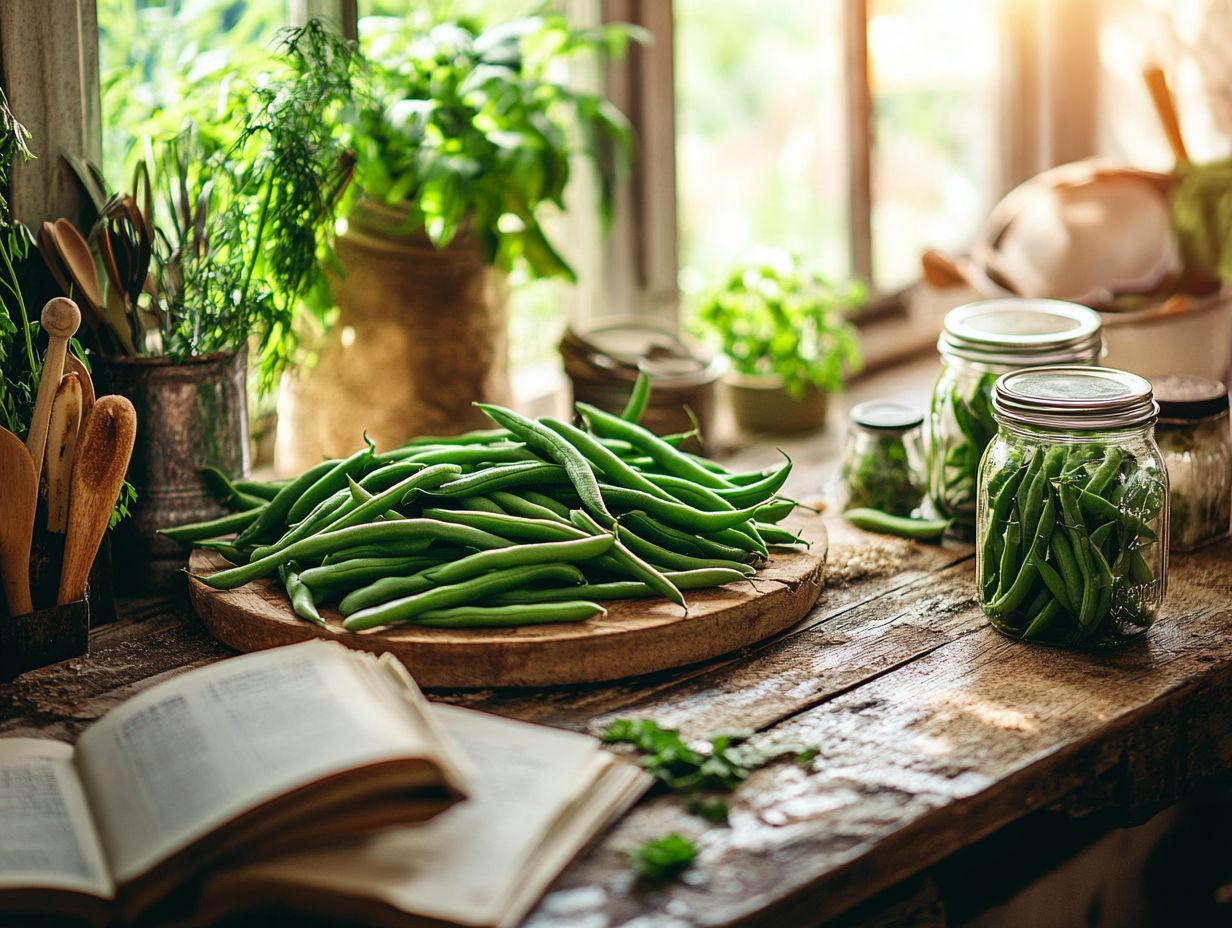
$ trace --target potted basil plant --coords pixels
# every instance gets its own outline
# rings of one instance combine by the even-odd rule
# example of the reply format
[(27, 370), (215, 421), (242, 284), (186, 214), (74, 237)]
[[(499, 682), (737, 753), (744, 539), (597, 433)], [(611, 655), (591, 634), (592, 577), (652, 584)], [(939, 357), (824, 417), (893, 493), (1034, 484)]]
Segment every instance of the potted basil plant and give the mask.
[(338, 309), (338, 319), (312, 347), (313, 364), (285, 378), (279, 402), (278, 470), (295, 473), (326, 456), (342, 455), (357, 442), (361, 426), (379, 446), (389, 447), (421, 433), (450, 433), (484, 425), (472, 402), (506, 398), (507, 278), (574, 280), (573, 270), (543, 227), (548, 213), (565, 209), (564, 195), (578, 154), (598, 170), (601, 215), (609, 216), (617, 176), (631, 137), (625, 118), (601, 96), (577, 90), (557, 78), (563, 62), (579, 53), (618, 54), (635, 33), (624, 24), (584, 31), (572, 29), (560, 14), (549, 13), (485, 28), (460, 20), (427, 26), (413, 18), (364, 17), (360, 22), (361, 91), (341, 129), (356, 157), (355, 184), (331, 282)]
[(703, 295), (695, 309), (694, 323), (699, 335), (716, 345), (731, 365), (723, 380), (737, 424), (744, 431), (777, 434), (807, 432), (824, 426), (830, 396), (842, 389), (846, 375), (860, 368), (861, 356), (855, 330), (846, 314), (864, 302), (864, 288), (857, 282), (838, 285), (803, 267), (798, 258), (782, 251), (763, 251), (731, 270), (722, 282)]

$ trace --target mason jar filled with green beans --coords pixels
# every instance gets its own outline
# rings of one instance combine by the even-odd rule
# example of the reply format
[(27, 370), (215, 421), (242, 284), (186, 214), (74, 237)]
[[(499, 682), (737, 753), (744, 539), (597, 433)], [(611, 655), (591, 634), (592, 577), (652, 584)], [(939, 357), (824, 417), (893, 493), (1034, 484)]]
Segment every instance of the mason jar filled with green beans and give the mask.
[(1106, 647), (1139, 636), (1153, 623), (1165, 595), (1169, 520), (1168, 477), (1153, 431), (1158, 411), (1149, 382), (1135, 374), (1099, 367), (1055, 366), (1012, 372), (997, 379), (991, 401), (999, 431), (985, 453), (979, 472), (977, 519), (978, 601), (993, 625), (1003, 633), (1027, 641), (1076, 648)]
[(947, 314), (938, 344), (943, 367), (932, 393), (928, 423), (927, 448), (930, 498), (938, 514), (950, 520), (953, 533), (972, 538), (976, 521), (978, 469), (983, 452), (998, 430), (992, 411), (992, 387), (1000, 375), (1018, 369), (1047, 365), (1096, 364), (1103, 349), (1099, 315), (1086, 307), (1060, 301), (1013, 298), (982, 301), (958, 307)]

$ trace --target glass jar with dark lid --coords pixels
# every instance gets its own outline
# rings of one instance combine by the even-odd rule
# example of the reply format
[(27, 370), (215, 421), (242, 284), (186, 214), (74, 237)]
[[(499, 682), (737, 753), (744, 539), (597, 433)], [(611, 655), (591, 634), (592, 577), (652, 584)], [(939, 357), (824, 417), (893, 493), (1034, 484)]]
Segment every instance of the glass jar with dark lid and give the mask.
[(977, 522), (978, 601), (992, 624), (1005, 634), (1026, 640), (1069, 647), (1099, 647), (1119, 643), (1143, 633), (1153, 622), (1165, 596), (1169, 518), (1168, 480), (1162, 457), (1152, 435), (1158, 411), (1150, 383), (1137, 375), (1107, 368), (1060, 366), (1010, 372), (996, 380), (992, 402), (998, 430), (980, 465)]
[(942, 367), (929, 404), (928, 461), (930, 496), (938, 513), (951, 519), (958, 533), (971, 536), (975, 523), (977, 473), (981, 456), (998, 429), (992, 413), (992, 390), (997, 377), (1013, 370), (1044, 365), (1097, 364), (1103, 348), (1099, 315), (1089, 308), (1061, 301), (1032, 299), (996, 299), (967, 304), (948, 312), (938, 344)]
[(1160, 409), (1155, 435), (1167, 466), (1170, 488), (1170, 544), (1173, 551), (1189, 551), (1227, 536), (1232, 522), (1232, 429), (1229, 425), (1229, 393), (1222, 383), (1197, 377), (1172, 376), (1154, 379), (1153, 386)]
[(845, 496), (845, 508), (867, 507), (898, 515), (908, 516), (921, 505), (926, 490), (922, 444), (923, 414), (915, 408), (894, 402), (872, 401), (857, 405), (850, 411), (841, 475)]

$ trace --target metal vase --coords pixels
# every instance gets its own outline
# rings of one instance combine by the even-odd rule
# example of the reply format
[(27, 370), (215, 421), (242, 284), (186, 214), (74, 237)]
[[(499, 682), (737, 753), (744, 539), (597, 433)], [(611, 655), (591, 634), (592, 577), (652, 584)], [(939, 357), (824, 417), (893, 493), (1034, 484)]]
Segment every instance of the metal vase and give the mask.
[[(246, 350), (219, 352), (174, 363), (168, 358), (97, 358), (92, 362), (97, 394), (120, 394), (132, 401), (137, 413), (137, 435), (128, 477), (139, 495), (132, 517), (119, 524), (115, 533), (115, 555), (120, 579), (142, 576), (153, 581), (139, 586), (162, 586), (161, 580), (183, 565), (186, 553), (181, 545), (157, 534), (157, 530), (221, 516), (225, 512), (206, 488), (200, 470), (211, 465), (234, 477), (246, 476), (251, 468), (246, 389)], [(144, 567), (156, 568), (133, 573), (124, 569)]]

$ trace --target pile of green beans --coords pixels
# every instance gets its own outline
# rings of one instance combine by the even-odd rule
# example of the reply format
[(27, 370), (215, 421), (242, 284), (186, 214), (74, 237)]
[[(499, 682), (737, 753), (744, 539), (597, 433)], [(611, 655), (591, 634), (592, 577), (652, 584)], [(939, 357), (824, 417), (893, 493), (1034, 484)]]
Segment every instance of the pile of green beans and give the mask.
[(998, 374), (984, 372), (967, 390), (953, 374), (939, 378), (931, 397), (928, 462), (930, 496), (934, 507), (940, 515), (951, 520), (956, 533), (972, 538), (976, 521), (978, 478), (981, 459), (985, 449), (997, 433), (997, 425), (992, 413), (992, 393)]
[(1090, 647), (1112, 644), (1138, 633), (1152, 623), (1161, 598), (1159, 516), (1165, 501), (1166, 483), (1158, 471), (1140, 465), (1134, 457), (1112, 444), (1036, 444), (1024, 442), (993, 447), (984, 465), (984, 487), (978, 553), (979, 601), (993, 625), (1015, 638), (1070, 647)]
[(634, 422), (645, 402), (641, 402), (631, 404), (622, 417), (579, 403), (582, 427), (549, 417), (532, 419), (501, 407), (479, 404), (498, 428), (449, 437), (421, 438), (382, 454), (370, 445), (345, 459), (326, 461), (282, 485), (231, 482), (215, 471), (209, 478), (219, 497), (238, 510), (217, 520), (164, 530), (168, 537), (223, 553), (235, 565), (199, 580), (214, 589), (233, 589), (262, 578), (278, 577), (297, 616), (323, 625), (322, 607), (333, 603), (352, 632), (401, 623), (453, 628), (581, 621), (604, 612), (601, 601), (662, 596), (685, 607), (684, 592), (748, 580), (766, 562), (770, 546), (804, 543), (779, 524), (796, 505), (778, 494), (792, 467), (789, 460), (768, 472), (732, 473), (712, 461), (677, 450), (685, 436), (659, 437)]

